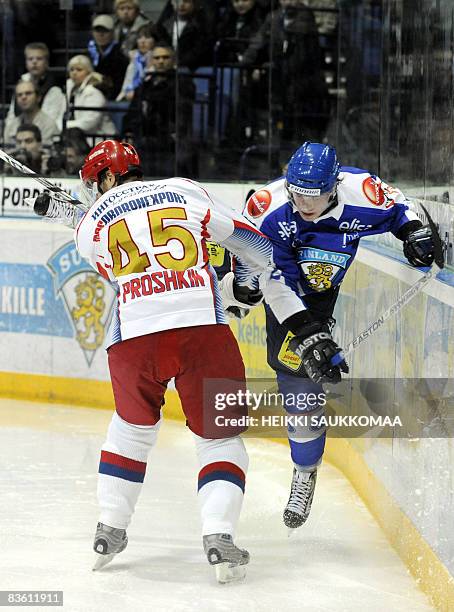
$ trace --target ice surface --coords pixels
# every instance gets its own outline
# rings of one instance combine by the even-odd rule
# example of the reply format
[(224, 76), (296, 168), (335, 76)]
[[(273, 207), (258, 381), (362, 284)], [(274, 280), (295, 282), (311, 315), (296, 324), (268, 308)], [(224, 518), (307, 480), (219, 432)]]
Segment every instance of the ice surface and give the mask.
[(182, 612), (199, 610), (213, 612), (358, 611), (420, 612), (433, 609), (389, 544), (360, 499), (339, 471), (325, 464), (320, 471), (311, 515), (308, 523), (289, 539), (282, 521), (282, 511), (287, 500), (292, 472), (286, 446), (258, 440), (246, 440), (251, 459), (243, 512), (236, 542), (250, 551), (252, 560), (244, 584), (218, 585), (202, 551), (196, 494), (196, 462), (192, 436), (181, 423), (166, 421), (162, 427), (158, 445), (150, 456), (145, 483), (128, 535), (129, 547), (101, 572), (91, 572), (94, 556), (92, 545), (97, 519), (96, 476), (100, 449), (111, 414), (106, 411), (0, 400), (0, 491), (1, 529), (0, 590), (64, 590), (64, 611), (97, 612)]

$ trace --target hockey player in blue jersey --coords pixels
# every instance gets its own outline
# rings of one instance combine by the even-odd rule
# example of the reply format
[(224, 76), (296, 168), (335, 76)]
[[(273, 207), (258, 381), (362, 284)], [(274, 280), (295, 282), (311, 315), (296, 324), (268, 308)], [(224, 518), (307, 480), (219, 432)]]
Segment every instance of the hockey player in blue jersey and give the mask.
[[(266, 317), (268, 363), (275, 370), (280, 393), (286, 398), (301, 393), (323, 394), (323, 383), (339, 383), (342, 373), (348, 373), (348, 366), (331, 334), (335, 321), (332, 317), (341, 284), (356, 254), (361, 237), (390, 232), (403, 241), (404, 254), (412, 266), (429, 266), (433, 263), (434, 249), (430, 227), (422, 225), (401, 191), (389, 185), (368, 171), (351, 167), (340, 167), (334, 147), (306, 141), (290, 159), (286, 175), (255, 192), (246, 203), (245, 214), (272, 241), (275, 266), (264, 289)], [(317, 469), (322, 460), (326, 434), (324, 429), (298, 427), (287, 431), (294, 466), (290, 497), (284, 513), (284, 524), (291, 529), (301, 526), (309, 515), (316, 483)], [(322, 415), (325, 407), (321, 404), (311, 408), (311, 416)], [(295, 411), (293, 403), (285, 409), (291, 413)]]

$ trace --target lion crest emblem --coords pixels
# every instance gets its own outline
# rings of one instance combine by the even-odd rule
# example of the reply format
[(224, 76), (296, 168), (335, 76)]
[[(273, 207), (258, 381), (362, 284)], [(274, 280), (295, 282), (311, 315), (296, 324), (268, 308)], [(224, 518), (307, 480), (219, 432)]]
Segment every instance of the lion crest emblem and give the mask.
[(80, 257), (73, 242), (65, 244), (52, 255), (47, 264), (53, 274), (55, 295), (62, 299), (74, 331), (74, 336), (82, 351), (90, 367), (97, 350), (103, 345), (107, 329), (112, 313), (112, 309), (116, 293), (111, 285), (94, 271), (85, 260)]
[(316, 263), (308, 265), (308, 270), (306, 274), (306, 278), (313, 289), (317, 291), (323, 291), (328, 289), (332, 287), (333, 268), (332, 264)]
[(77, 306), (71, 309), (71, 313), (77, 332), (76, 339), (83, 350), (94, 351), (102, 345), (105, 335), (105, 331), (102, 322), (102, 316), (106, 306), (104, 298), (105, 292), (105, 286), (99, 277), (94, 274), (87, 274), (85, 278), (79, 281), (75, 288)]
[(294, 246), (296, 247), (297, 261), (303, 274), (304, 279), (313, 291), (322, 292), (330, 289), (337, 281), (346, 269), (351, 258), (351, 254), (326, 250), (315, 247), (310, 247), (299, 244)]

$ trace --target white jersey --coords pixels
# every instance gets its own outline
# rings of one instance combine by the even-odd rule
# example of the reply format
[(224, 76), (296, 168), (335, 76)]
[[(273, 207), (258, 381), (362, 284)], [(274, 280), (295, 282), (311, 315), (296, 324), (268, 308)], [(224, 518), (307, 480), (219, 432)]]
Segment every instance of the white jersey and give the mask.
[(112, 189), (98, 199), (78, 224), (75, 239), (79, 252), (105, 278), (118, 284), (118, 300), (112, 323), (110, 344), (130, 338), (167, 329), (212, 324), (226, 324), (215, 272), (209, 262), (205, 241), (212, 239), (233, 252), (241, 261), (237, 276), (243, 284), (266, 268), (271, 254), (271, 242), (240, 214), (213, 199), (200, 184), (181, 177), (147, 182), (136, 181), (123, 184)]

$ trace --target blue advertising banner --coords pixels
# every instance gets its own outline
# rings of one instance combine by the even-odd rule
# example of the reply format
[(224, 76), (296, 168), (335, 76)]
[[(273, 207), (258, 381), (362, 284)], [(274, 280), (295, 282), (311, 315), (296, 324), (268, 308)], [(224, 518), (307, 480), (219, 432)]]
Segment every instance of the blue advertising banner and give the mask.
[(103, 346), (115, 296), (115, 292), (111, 285), (98, 275), (79, 255), (72, 240), (60, 247), (48, 260), (46, 265), (37, 265), (13, 263), (0, 263), (0, 332), (13, 332), (72, 338), (76, 340), (90, 366), (97, 349)]

